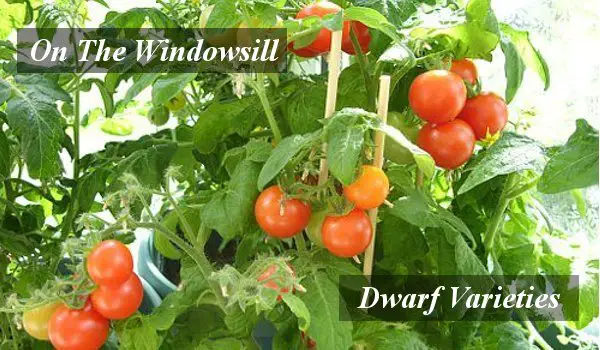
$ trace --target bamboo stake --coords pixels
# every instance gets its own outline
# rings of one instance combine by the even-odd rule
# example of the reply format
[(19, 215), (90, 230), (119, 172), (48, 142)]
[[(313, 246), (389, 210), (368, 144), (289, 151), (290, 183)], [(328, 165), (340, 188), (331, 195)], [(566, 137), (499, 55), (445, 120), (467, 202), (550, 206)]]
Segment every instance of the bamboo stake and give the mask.
[[(390, 84), (391, 80), (389, 75), (384, 75), (380, 77), (378, 104), (378, 116), (382, 123), (387, 123), (389, 98), (390, 92)], [(363, 274), (369, 278), (372, 273), (373, 268), (374, 250), (378, 208), (369, 210), (369, 216), (371, 220), (373, 231), (373, 237), (365, 253), (363, 269)], [(375, 145), (373, 165), (379, 168), (382, 168), (384, 161), (385, 134), (381, 131), (377, 131), (375, 137)]]
[[(331, 49), (329, 56), (329, 63), (328, 61), (329, 68), (328, 75), (327, 96), (325, 110), (325, 119), (329, 118), (334, 114), (336, 107), (338, 84), (341, 66), (341, 53), (342, 31), (336, 31), (332, 33)], [(328, 163), (326, 157), (321, 158), (318, 183), (321, 185), (325, 183), (328, 179)], [(326, 155), (326, 143), (323, 146), (323, 151)]]

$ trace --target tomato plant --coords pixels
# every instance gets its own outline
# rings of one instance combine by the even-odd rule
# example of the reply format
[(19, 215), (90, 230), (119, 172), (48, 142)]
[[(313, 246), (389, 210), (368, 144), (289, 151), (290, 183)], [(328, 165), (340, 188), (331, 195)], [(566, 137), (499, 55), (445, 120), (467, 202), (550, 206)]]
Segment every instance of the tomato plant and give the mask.
[(82, 309), (71, 309), (64, 305), (59, 306), (52, 316), (48, 325), (48, 332), (51, 343), (58, 349), (99, 349), (107, 339), (109, 331), (109, 321), (94, 310), (89, 300)]
[(452, 72), (440, 70), (433, 70), (420, 75), (412, 82), (409, 92), (409, 97), (410, 105), (415, 114), (422, 119), (431, 123), (442, 123), (450, 121), (458, 115), (464, 106), (467, 98), (467, 90), (460, 76)]
[(278, 186), (272, 186), (262, 192), (256, 201), (254, 210), (257, 222), (266, 233), (274, 237), (281, 238), (289, 238), (300, 232), (307, 226), (311, 213), (311, 208), (307, 204), (295, 199), (285, 199), (284, 194)]
[(465, 105), (458, 118), (463, 120), (470, 125), (475, 133), (477, 139), (481, 140), (489, 136), (492, 136), (503, 130), (508, 121), (508, 109), (503, 99), (494, 93), (488, 93), (484, 92), (468, 100)]
[[(265, 324), (272, 330), (268, 346), (277, 349), (381, 349), (388, 348), (443, 349), (558, 348), (560, 341), (588, 349), (587, 338), (570, 331), (584, 328), (598, 317), (597, 239), (590, 223), (597, 219), (597, 204), (590, 201), (598, 183), (598, 131), (584, 120), (578, 120), (571, 138), (550, 147), (530, 136), (537, 119), (553, 126), (544, 114), (551, 106), (523, 111), (512, 100), (534, 72), (548, 89), (551, 70), (535, 45), (540, 39), (497, 18), (490, 1), (242, 1), (160, 1), (152, 8), (124, 2), (117, 12), (111, 2), (75, 0), (46, 2), (0, 1), (0, 59), (0, 348), (35, 349), (48, 347), (45, 337), (57, 348), (190, 349), (254, 349)], [(37, 27), (39, 36), (52, 39), (64, 28), (80, 29), (93, 25), (104, 29), (199, 29), (201, 36), (181, 38), (188, 44), (201, 37), (210, 45), (229, 48), (252, 41), (246, 28), (287, 29), (287, 73), (178, 71), (175, 64), (148, 73), (140, 62), (129, 62), (107, 72), (21, 73), (16, 58), (21, 48), (13, 42), (15, 27)], [(368, 273), (407, 287), (403, 276), (535, 276), (542, 284), (557, 274), (580, 275), (580, 290), (563, 287), (562, 312), (573, 321), (533, 320), (516, 312), (499, 321), (433, 320), (392, 322), (374, 313), (357, 313), (349, 295), (366, 286)], [(170, 293), (161, 292), (162, 304), (137, 312), (146, 285), (157, 286), (146, 270), (133, 274), (133, 258), (125, 244), (141, 239), (147, 231), (151, 259), (140, 254), (140, 265), (170, 281)], [(478, 75), (475, 62), (504, 70), (505, 92), (484, 92), (503, 85)], [(339, 75), (330, 53), (334, 31), (342, 31), (343, 60)], [(111, 142), (88, 148), (96, 128), (111, 134)], [(141, 114), (156, 126), (166, 126), (171, 112), (178, 117), (164, 128), (145, 128), (129, 117)], [(385, 84), (390, 83), (390, 113), (385, 116)], [(354, 321), (340, 321), (340, 314), (349, 314)], [(560, 131), (573, 125), (561, 122)], [(491, 286), (473, 286), (489, 292)]]
[(55, 310), (62, 304), (58, 303), (49, 303), (49, 304), (39, 307), (29, 311), (24, 312), (23, 317), (23, 326), (26, 332), (31, 336), (37, 339), (44, 340), (49, 340), (48, 328), (48, 324)]
[(356, 205), (357, 208), (365, 210), (376, 208), (382, 205), (389, 193), (389, 180), (382, 170), (373, 166), (362, 166), (360, 174), (355, 182), (344, 188), (344, 195), (349, 201)]
[(432, 155), (437, 165), (446, 169), (454, 169), (466, 163), (471, 157), (473, 153), (476, 141), (474, 132), (467, 123), (459, 119), (441, 125), (427, 124), (420, 130), (417, 141), (418, 145)]
[(102, 286), (117, 286), (123, 284), (129, 279), (133, 272), (133, 259), (131, 254), (127, 247), (119, 241), (113, 240), (107, 240), (95, 247), (88, 256), (86, 265), (88, 274), (95, 283)]
[(324, 220), (322, 228), (322, 238), (324, 246), (333, 254), (340, 257), (351, 257), (363, 253), (371, 241), (373, 235), (372, 230), (371, 222), (367, 214), (363, 210), (355, 209), (348, 214), (339, 216), (329, 216)]
[(101, 285), (91, 294), (90, 299), (95, 310), (105, 318), (112, 320), (124, 319), (134, 314), (142, 303), (143, 295), (143, 288), (140, 280), (136, 274), (132, 274), (128, 280), (122, 284), (117, 286), (111, 286)]
[(462, 59), (460, 60), (453, 60), (451, 66), (450, 71), (460, 76), (464, 80), (470, 84), (475, 85), (478, 79), (478, 73), (477, 68), (473, 61), (466, 59)]

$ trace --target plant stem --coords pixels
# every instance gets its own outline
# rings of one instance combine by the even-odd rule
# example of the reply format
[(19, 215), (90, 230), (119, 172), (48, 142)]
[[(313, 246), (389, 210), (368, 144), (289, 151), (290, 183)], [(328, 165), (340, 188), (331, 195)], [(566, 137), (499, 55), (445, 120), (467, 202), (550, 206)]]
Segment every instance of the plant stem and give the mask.
[(294, 236), (294, 241), (298, 250), (303, 252), (307, 250), (306, 245), (306, 243), (302, 232)]
[(512, 188), (517, 180), (517, 176), (513, 173), (508, 175), (503, 189), (496, 207), (492, 216), (491, 221), (487, 228), (485, 235), (484, 246), (487, 253), (491, 253), (494, 244), (495, 238), (503, 221), (505, 212), (509, 204), (511, 199), (508, 195), (512, 190)]
[(553, 350), (552, 346), (549, 345), (543, 338), (539, 333), (532, 323), (520, 308), (519, 310), (521, 311), (517, 313), (523, 318), (523, 322), (525, 326), (530, 334), (531, 338), (544, 350)]
[(251, 86), (255, 91), (259, 99), (267, 117), (269, 124), (274, 136), (275, 142), (277, 144), (282, 140), (282, 136), (278, 126), (267, 95), (266, 92), (264, 80), (265, 80), (264, 73), (257, 73), (257, 78), (256, 82), (251, 82)]
[(371, 77), (368, 71), (368, 62), (367, 58), (363, 52), (353, 27), (351, 26), (350, 36), (353, 47), (356, 53), (357, 62), (363, 74), (364, 81), (368, 99), (368, 105), (369, 111), (375, 111), (376, 105), (376, 93), (374, 81)]
[(178, 216), (183, 228), (184, 233), (189, 242), (195, 242), (193, 230), (191, 226), (188, 222), (184, 214), (179, 207), (173, 197), (170, 190), (170, 186), (169, 183), (171, 178), (167, 177), (165, 187), (165, 196), (169, 202), (173, 207), (176, 214)]

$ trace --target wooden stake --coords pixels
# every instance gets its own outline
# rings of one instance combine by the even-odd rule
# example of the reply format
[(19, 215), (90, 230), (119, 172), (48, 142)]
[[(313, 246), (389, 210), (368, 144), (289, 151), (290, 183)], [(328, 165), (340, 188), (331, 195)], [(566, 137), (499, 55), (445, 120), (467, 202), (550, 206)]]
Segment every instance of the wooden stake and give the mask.
[[(387, 123), (389, 98), (390, 92), (390, 82), (391, 80), (389, 75), (384, 75), (380, 77), (378, 104), (378, 116), (382, 123)], [(369, 278), (372, 273), (373, 267), (374, 249), (376, 234), (376, 224), (378, 209), (376, 208), (369, 210), (369, 216), (371, 220), (373, 231), (373, 237), (365, 253), (363, 269), (363, 274)], [(373, 166), (380, 168), (383, 166), (384, 160), (385, 134), (382, 131), (377, 131), (375, 137), (375, 145)]]
[[(329, 65), (328, 77), (327, 94), (325, 110), (325, 119), (330, 118), (335, 113), (337, 97), (338, 82), (341, 66), (341, 53), (342, 31), (332, 32), (332, 39), (328, 65)], [(320, 186), (328, 180), (328, 165), (326, 157), (322, 157), (320, 164), (319, 180), (318, 182)], [(323, 151), (326, 155), (326, 143), (323, 146)]]

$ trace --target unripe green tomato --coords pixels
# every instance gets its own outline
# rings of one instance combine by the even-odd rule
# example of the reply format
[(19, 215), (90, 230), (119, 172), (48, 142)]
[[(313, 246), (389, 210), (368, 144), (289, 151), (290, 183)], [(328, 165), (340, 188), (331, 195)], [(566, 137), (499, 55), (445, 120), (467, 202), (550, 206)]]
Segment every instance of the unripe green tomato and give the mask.
[[(389, 137), (386, 137), (384, 154), (385, 158), (397, 164), (403, 165), (406, 164), (411, 164), (415, 163), (414, 158), (410, 151)], [(397, 129), (403, 133), (405, 137), (413, 143), (416, 143), (420, 127), (417, 125), (410, 124), (406, 121), (406, 117), (402, 113), (396, 112), (389, 112), (388, 117), (387, 124)]]
[(186, 104), (186, 101), (184, 96), (182, 92), (169, 100), (165, 105), (171, 112), (176, 112), (184, 108)]
[(168, 108), (164, 106), (155, 106), (149, 111), (148, 116), (149, 121), (154, 125), (159, 126), (161, 126), (167, 123), (169, 119), (169, 115), (170, 113)]
[(228, 47), (235, 46), (237, 41), (237, 28), (229, 28), (223, 31), (218, 31), (218, 29), (226, 29), (224, 28), (217, 28), (215, 29), (207, 28), (208, 21), (213, 10), (216, 5), (210, 5), (204, 10), (203, 10), (199, 19), (199, 26), (203, 37), (207, 43), (213, 46), (218, 47)]

